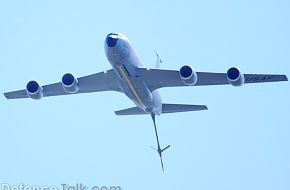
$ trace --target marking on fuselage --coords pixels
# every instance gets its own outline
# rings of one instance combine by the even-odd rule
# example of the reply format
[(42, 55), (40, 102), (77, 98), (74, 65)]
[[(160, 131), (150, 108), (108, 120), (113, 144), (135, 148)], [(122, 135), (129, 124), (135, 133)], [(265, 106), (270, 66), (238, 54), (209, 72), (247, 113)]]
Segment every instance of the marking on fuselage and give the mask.
[(124, 64), (123, 67), (128, 76), (131, 78), (131, 76), (126, 67), (125, 66)]
[(119, 69), (121, 74), (126, 81), (131, 90), (139, 103), (144, 109), (145, 107), (145, 106), (142, 101), (138, 94), (133, 86), (131, 82), (128, 78), (126, 74), (121, 66), (118, 66)]

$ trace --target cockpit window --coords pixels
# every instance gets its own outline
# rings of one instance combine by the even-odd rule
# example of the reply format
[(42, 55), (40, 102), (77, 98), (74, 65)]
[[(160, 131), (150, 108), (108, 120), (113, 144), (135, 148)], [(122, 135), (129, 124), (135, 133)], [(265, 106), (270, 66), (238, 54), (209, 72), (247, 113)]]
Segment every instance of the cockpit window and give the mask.
[(117, 35), (118, 37), (118, 33), (109, 33), (108, 36), (113, 35)]

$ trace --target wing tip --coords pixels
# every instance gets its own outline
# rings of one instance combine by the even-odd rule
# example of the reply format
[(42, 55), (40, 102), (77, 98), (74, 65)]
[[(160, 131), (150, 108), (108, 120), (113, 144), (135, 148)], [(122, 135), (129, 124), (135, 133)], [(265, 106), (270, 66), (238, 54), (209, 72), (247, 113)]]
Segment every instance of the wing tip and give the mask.
[(273, 82), (287, 81), (288, 81), (288, 79), (287, 75), (276, 75), (279, 76), (279, 79), (276, 81)]
[(115, 115), (117, 116), (121, 116), (120, 112), (118, 111), (114, 111)]
[(7, 93), (3, 93), (3, 94), (7, 100), (8, 98), (9, 100), (9, 94)]
[(29, 96), (27, 95), (25, 90), (20, 90), (18, 91), (6, 92), (2, 94), (4, 95), (6, 99), (15, 99), (26, 98)]

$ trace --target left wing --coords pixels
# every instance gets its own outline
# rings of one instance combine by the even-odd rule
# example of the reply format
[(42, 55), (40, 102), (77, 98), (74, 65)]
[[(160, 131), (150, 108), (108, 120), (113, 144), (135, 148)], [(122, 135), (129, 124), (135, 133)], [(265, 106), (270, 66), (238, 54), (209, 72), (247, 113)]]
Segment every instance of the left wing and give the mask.
[[(74, 94), (83, 93), (97, 92), (104, 91), (121, 91), (118, 84), (117, 77), (112, 69), (105, 72), (102, 72), (82, 77), (78, 78), (78, 85), (79, 89), (76, 93), (72, 93)], [(42, 86), (43, 90), (43, 97), (53, 96), (66, 95), (73, 94), (71, 93), (69, 93), (64, 90), (61, 82), (52, 84)], [(7, 99), (11, 99), (28, 98), (28, 97), (27, 93), (25, 89), (21, 90), (15, 91), (4, 93), (4, 94)]]
[[(187, 86), (182, 81), (179, 75), (179, 71), (177, 70), (152, 69), (143, 68), (139, 68), (137, 73), (138, 77), (142, 78), (149, 88), (153, 91), (153, 90), (165, 87), (170, 87)], [(226, 73), (221, 73), (201, 72), (197, 72), (197, 82), (194, 86), (218, 85), (224, 85), (229, 84)], [(244, 74), (245, 83), (260, 83), (269, 82), (288, 81), (287, 76), (285, 75), (262, 74)]]

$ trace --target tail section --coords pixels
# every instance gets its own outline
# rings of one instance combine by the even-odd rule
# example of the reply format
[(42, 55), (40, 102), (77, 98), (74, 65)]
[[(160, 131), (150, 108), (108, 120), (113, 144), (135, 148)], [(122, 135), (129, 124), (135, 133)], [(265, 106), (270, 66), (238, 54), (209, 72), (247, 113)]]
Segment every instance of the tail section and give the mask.
[[(157, 132), (157, 129), (155, 119), (155, 115), (152, 111), (152, 113), (148, 113), (141, 109), (137, 107), (134, 107), (130, 108), (117, 111), (115, 111), (115, 114), (118, 115), (134, 115), (151, 114), (152, 119), (154, 126), (157, 144), (157, 148), (152, 148), (157, 151), (160, 158), (162, 169), (164, 171), (163, 159), (162, 158), (162, 153), (170, 147), (170, 145), (166, 146), (165, 148), (161, 149)], [(176, 104), (162, 104), (162, 113), (168, 113), (185, 112), (192, 111), (207, 110), (207, 106), (203, 105), (196, 105)]]
[[(197, 105), (179, 104), (162, 104), (162, 113), (169, 113), (184, 112), (195, 111), (206, 110), (208, 109), (206, 105)], [(150, 114), (141, 109), (137, 107), (134, 107), (130, 108), (117, 111), (115, 111), (115, 114), (118, 115), (135, 115)]]

